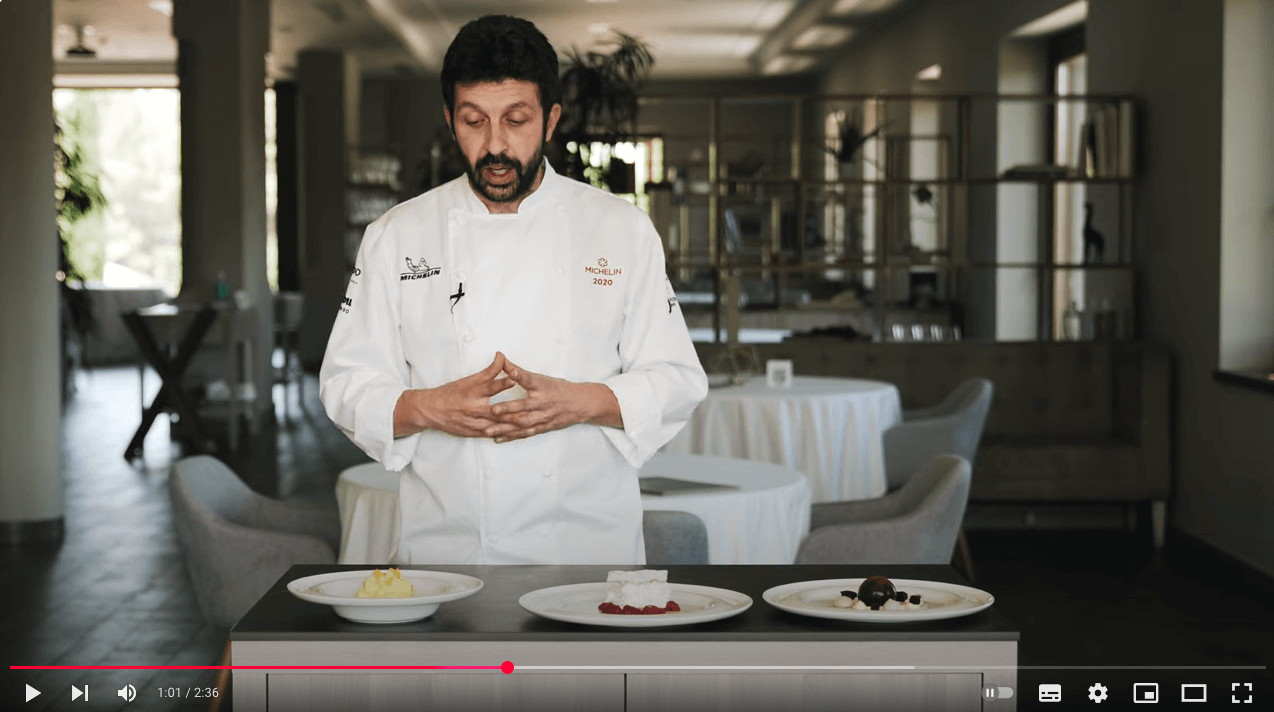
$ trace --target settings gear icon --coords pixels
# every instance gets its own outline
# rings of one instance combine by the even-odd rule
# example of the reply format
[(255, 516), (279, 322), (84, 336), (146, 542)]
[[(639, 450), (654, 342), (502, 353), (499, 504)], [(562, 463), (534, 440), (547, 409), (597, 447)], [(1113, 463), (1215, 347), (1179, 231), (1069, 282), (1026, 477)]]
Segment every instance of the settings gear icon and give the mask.
[(1106, 687), (1100, 683), (1097, 683), (1088, 688), (1088, 696), (1091, 701), (1099, 704), (1106, 700), (1108, 696)]

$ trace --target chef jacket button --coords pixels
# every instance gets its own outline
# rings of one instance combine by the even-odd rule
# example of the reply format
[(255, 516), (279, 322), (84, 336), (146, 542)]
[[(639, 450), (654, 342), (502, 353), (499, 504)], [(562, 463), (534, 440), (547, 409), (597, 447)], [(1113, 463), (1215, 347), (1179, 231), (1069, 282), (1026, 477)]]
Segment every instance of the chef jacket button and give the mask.
[(556, 267), (556, 275), (560, 277), (564, 274), (564, 268), (560, 267)]
[(556, 343), (559, 345), (564, 345), (567, 341), (567, 337), (563, 336), (564, 335), (560, 335), (556, 337)]
[(547, 469), (542, 472), (542, 476), (547, 479), (547, 478), (551, 478), (553, 474), (552, 470)]
[(466, 333), (463, 337), (463, 342), (466, 344), (471, 344), (475, 338), (471, 335), (473, 334)]

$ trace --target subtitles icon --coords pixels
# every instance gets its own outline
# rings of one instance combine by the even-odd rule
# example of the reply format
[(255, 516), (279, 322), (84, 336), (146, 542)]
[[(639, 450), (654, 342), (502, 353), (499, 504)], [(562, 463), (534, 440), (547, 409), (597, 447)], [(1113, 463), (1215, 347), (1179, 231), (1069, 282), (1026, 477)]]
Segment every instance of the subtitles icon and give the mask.
[(1251, 704), (1253, 701), (1253, 684), (1249, 682), (1247, 683), (1232, 683), (1231, 688), (1232, 693), (1231, 704)]
[(1183, 683), (1181, 686), (1181, 700), (1183, 703), (1190, 702), (1207, 702), (1207, 685), (1199, 683)]
[(1038, 687), (1038, 700), (1041, 702), (1061, 702), (1062, 689), (1060, 684), (1040, 684)]
[(117, 696), (121, 697), (127, 702), (131, 702), (135, 700), (136, 696), (136, 691), (135, 687), (129, 684), (117, 690)]
[(1158, 683), (1134, 683), (1134, 703), (1159, 703), (1159, 698)]

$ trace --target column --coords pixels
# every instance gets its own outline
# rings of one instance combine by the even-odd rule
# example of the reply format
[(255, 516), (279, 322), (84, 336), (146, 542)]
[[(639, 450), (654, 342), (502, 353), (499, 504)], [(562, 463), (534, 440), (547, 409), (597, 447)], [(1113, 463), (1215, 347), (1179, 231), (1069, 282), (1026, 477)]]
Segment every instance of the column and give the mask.
[(0, 2), (0, 139), (0, 266), (0, 396), (0, 541), (59, 541), (63, 528), (63, 492), (59, 459), (60, 414), (59, 359), (59, 295), (56, 277), (58, 250), (56, 229), (53, 167), (52, 54), (52, 0), (27, 0), (20, 2)]
[(358, 147), (359, 87), (357, 66), (353, 58), (338, 51), (309, 50), (299, 53), (298, 76), (302, 133), (300, 163), (304, 166), (299, 275), (301, 287), (306, 297), (306, 312), (300, 335), (299, 355), (307, 368), (316, 369), (321, 360), (353, 266), (354, 252), (362, 233), (350, 233), (346, 204), (348, 160)]
[(182, 157), (182, 217), (183, 283), (179, 301), (200, 303), (214, 297), (218, 273), (223, 271), (232, 290), (246, 289), (258, 311), (257, 348), (252, 358), (259, 410), (271, 409), (273, 322), (272, 296), (266, 277), (265, 130), (265, 55), (269, 48), (270, 4), (267, 0), (190, 0), (174, 3), (173, 32), (179, 44), (178, 69), (181, 97)]
[(302, 179), (304, 170), (300, 160), (300, 135), (298, 87), (295, 81), (275, 81), (274, 86), (276, 105), (277, 183), (276, 233), (278, 237), (278, 286), (281, 291), (300, 291), (299, 256), (303, 200)]

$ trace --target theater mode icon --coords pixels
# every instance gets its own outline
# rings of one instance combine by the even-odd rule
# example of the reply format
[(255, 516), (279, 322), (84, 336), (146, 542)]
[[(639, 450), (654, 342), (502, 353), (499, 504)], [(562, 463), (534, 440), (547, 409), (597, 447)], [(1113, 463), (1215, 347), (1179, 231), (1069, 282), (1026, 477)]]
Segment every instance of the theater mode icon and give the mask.
[(1060, 684), (1040, 684), (1038, 687), (1038, 700), (1041, 702), (1061, 702), (1062, 689)]
[(1181, 686), (1181, 702), (1186, 703), (1203, 702), (1207, 702), (1207, 685), (1200, 683), (1183, 683)]

